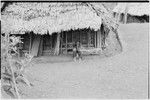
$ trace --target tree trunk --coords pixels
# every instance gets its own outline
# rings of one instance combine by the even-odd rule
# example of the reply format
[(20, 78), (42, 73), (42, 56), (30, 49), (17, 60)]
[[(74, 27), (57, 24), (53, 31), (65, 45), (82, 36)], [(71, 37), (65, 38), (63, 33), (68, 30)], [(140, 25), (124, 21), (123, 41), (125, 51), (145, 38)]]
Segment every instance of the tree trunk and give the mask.
[(54, 54), (55, 55), (59, 55), (59, 51), (60, 43), (60, 35), (61, 34), (57, 33), (57, 38), (55, 47)]

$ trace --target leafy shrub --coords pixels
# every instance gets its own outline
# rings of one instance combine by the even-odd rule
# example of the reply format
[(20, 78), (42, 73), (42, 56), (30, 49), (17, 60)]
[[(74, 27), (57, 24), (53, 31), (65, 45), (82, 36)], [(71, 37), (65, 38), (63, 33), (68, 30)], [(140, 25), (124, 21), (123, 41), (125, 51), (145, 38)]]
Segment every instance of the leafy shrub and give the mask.
[(11, 34), (4, 34), (2, 35), (1, 36), (1, 69), (2, 85), (2, 91), (4, 91), (12, 97), (16, 98), (20, 98), (20, 91), (19, 86), (18, 88), (19, 83), (23, 83), (27, 85), (28, 86), (32, 86), (32, 85), (27, 79), (25, 73), (25, 68), (29, 66), (31, 61), (33, 57), (33, 56), (30, 55), (26, 53), (22, 60), (18, 55), (18, 58), (17, 58), (16, 54), (17, 56), (19, 52), (18, 53), (17, 45), (18, 43), (22, 43), (20, 37), (12, 36), (9, 35)]

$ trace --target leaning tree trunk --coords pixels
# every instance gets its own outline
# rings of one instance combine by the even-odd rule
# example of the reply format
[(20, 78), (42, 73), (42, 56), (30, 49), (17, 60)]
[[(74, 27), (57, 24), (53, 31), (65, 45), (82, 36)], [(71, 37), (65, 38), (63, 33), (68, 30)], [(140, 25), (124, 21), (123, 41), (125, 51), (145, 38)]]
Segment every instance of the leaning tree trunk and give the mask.
[(60, 43), (60, 35), (61, 34), (57, 33), (57, 38), (55, 46), (54, 55), (59, 55), (59, 51)]

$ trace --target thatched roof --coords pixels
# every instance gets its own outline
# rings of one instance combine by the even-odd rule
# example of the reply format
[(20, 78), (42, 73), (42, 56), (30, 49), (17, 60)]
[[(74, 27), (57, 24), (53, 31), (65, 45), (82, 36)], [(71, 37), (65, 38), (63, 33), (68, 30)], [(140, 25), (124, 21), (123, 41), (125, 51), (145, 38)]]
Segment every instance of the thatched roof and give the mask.
[(131, 15), (141, 16), (144, 15), (149, 15), (150, 7), (149, 8), (149, 3), (119, 3), (113, 10), (113, 12), (121, 13), (125, 13), (126, 8), (127, 6), (127, 13)]
[[(54, 32), (59, 32), (68, 30), (73, 29), (73, 30), (76, 29), (81, 28), (79, 29), (85, 28), (89, 28), (89, 27), (95, 30), (98, 30), (103, 22), (104, 23), (109, 27), (112, 26), (113, 28), (113, 25), (109, 23), (114, 23), (111, 18), (108, 17), (108, 13), (106, 9), (101, 5), (92, 4), (82, 3), (14, 3), (5, 8), (5, 9), (2, 13), (1, 20), (2, 18), (2, 32), (5, 33), (10, 33), (10, 32), (14, 34), (23, 34), (27, 31), (33, 31), (34, 33), (41, 34), (46, 34), (48, 31), (51, 35)], [(107, 15), (107, 17), (104, 16)]]

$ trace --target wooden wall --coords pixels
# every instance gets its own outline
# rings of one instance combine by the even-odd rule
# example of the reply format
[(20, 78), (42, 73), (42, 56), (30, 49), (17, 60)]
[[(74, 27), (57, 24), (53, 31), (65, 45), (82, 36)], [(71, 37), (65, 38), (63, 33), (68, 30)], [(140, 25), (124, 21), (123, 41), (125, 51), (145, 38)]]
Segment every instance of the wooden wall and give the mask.
[(78, 30), (72, 31), (74, 30), (68, 31), (61, 33), (61, 37), (62, 39), (60, 49), (61, 49), (61, 53), (64, 54), (72, 53), (72, 51), (74, 43), (79, 42), (81, 43), (83, 47), (88, 48), (95, 48), (97, 45), (96, 39), (97, 35), (96, 34), (98, 33), (93, 30), (87, 29), (81, 29), (83, 30)]

